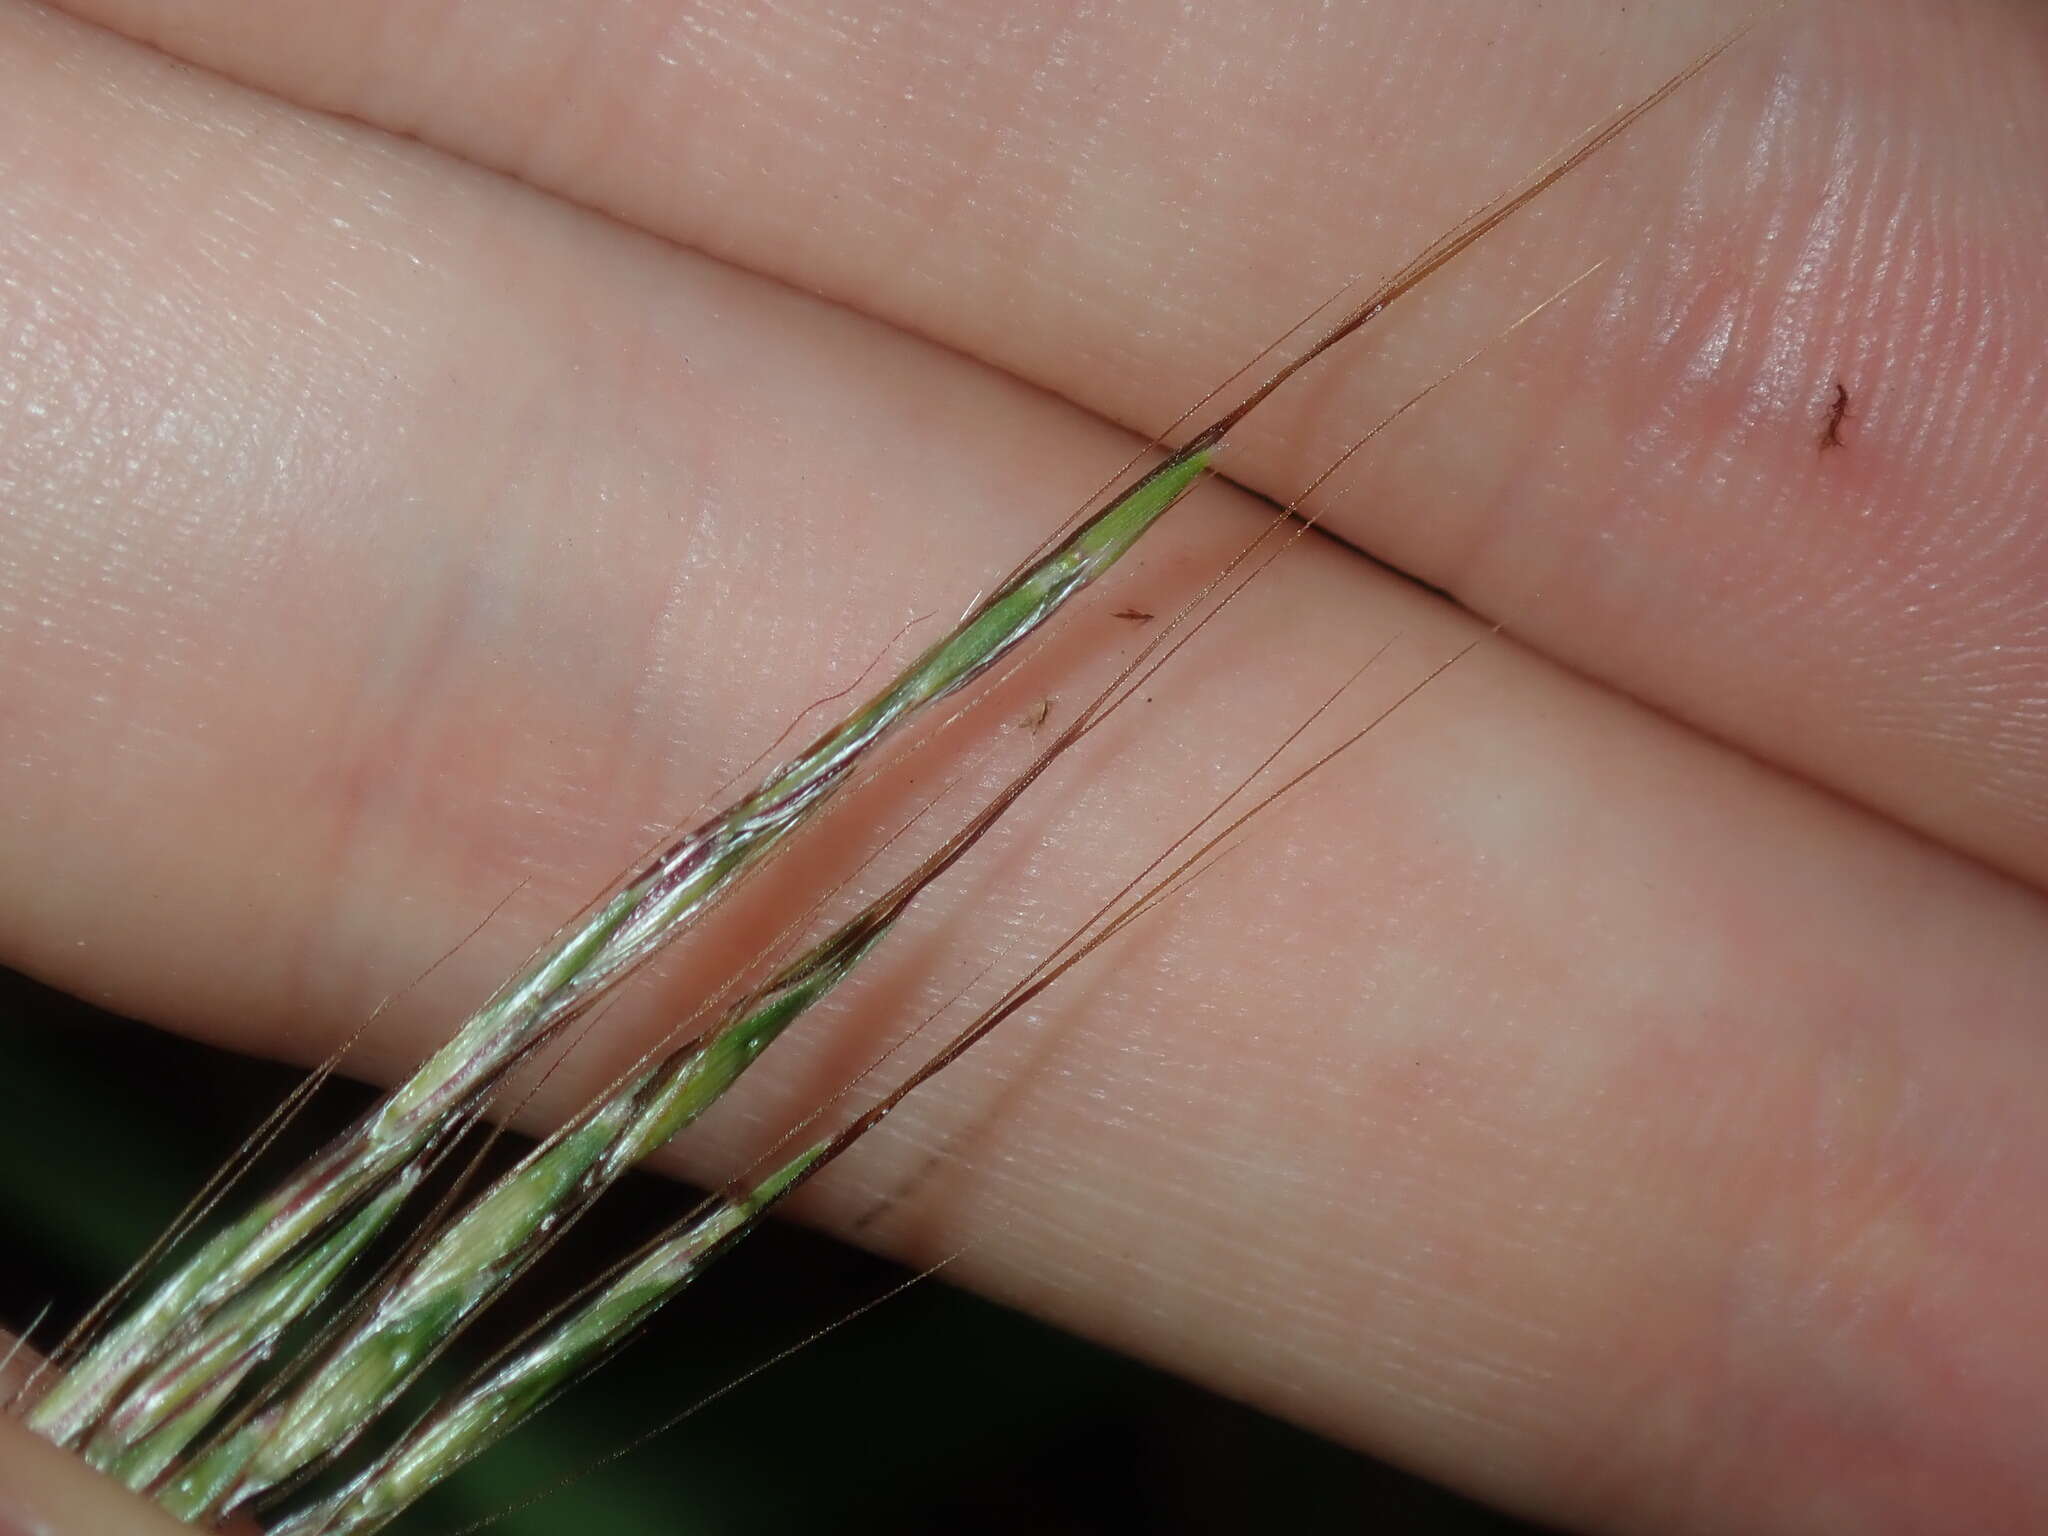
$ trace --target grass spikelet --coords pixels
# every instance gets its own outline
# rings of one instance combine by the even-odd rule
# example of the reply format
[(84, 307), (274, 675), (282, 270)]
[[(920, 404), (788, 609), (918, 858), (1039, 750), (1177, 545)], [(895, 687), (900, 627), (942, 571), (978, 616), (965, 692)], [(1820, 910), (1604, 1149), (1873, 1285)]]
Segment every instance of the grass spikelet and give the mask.
[[(712, 1027), (646, 1061), (398, 1260), (354, 1318), (264, 1385), (251, 1385), (292, 1333), (327, 1307), (345, 1271), (399, 1215), (444, 1152), (484, 1114), (509, 1073), (718, 903), (823, 808), (912, 718), (988, 674), (1111, 568), (1213, 469), (1231, 431), (1305, 366), (1360, 329), (1604, 147), (1732, 47), (1746, 26), (1429, 246), (1380, 287), (1349, 306), (1199, 432), (1048, 543), (886, 685), (708, 819), (669, 841), (545, 945), (401, 1085), (288, 1179), (183, 1258), (117, 1322), (96, 1329), (24, 1415), (34, 1429), (188, 1520), (207, 1524), (286, 1489), (347, 1451), (443, 1348), (617, 1178), (696, 1119), (782, 1034), (881, 943), (911, 903), (1000, 817), (1044, 768), (1119, 702), (1127, 682), (1188, 618), (1191, 603), (1028, 769), (905, 879), (727, 1010)], [(1244, 822), (1352, 745), (1441, 671), (1441, 666), (1357, 733), (1218, 832), (1137, 896), (1134, 883), (903, 1083), (842, 1127), (695, 1211), (442, 1402), (340, 1489), (274, 1527), (286, 1536), (351, 1536), (375, 1531), (591, 1369), (786, 1198), (838, 1158), (924, 1083), (1115, 934), (1197, 878)]]
[(725, 1092), (782, 1031), (841, 981), (887, 931), (894, 917), (871, 921), (866, 913), (780, 973), (706, 1035), (679, 1048), (537, 1148), (450, 1223), (375, 1300), (365, 1315), (283, 1401), (259, 1414), (202, 1457), (191, 1478), (209, 1487), (224, 1486), (223, 1509), (248, 1502), (341, 1452), (404, 1390), (446, 1341), (505, 1288), (556, 1235), (626, 1171), (693, 1121)]
[(241, 1292), (304, 1241), (350, 1217), (358, 1204), (475, 1114), (507, 1070), (701, 914), (825, 802), (877, 745), (917, 711), (959, 690), (994, 666), (1122, 557), (1207, 471), (1217, 438), (1207, 434), (1138, 480), (1043, 559), (1003, 586), (875, 696), (720, 814), (670, 843), (518, 973), (401, 1087), (291, 1179), (204, 1245), (79, 1359), (29, 1413), (30, 1424), (58, 1444), (79, 1444), (137, 1374), (192, 1324)]
[[(336, 1536), (380, 1530), (430, 1488), (530, 1417), (697, 1277), (835, 1152), (836, 1138), (813, 1144), (746, 1191), (727, 1195), (654, 1244), (551, 1330), (438, 1408), (394, 1449), (341, 1491), (272, 1527), (273, 1536)], [(177, 1483), (163, 1501), (172, 1512), (190, 1518), (203, 1514), (218, 1491), (197, 1477)]]
[[(769, 1211), (858, 1143), (918, 1089), (1122, 930), (1185, 888), (1245, 825), (1348, 751), (1472, 649), (1470, 644), (1399, 695), (1366, 724), (1214, 832), (1136, 896), (1141, 874), (1090, 921), (890, 1092), (835, 1133), (808, 1145), (751, 1186), (727, 1191), (656, 1239), (558, 1319), (428, 1412), (399, 1442), (341, 1489), (274, 1527), (274, 1536), (365, 1536), (384, 1527), (433, 1485), (496, 1443), (605, 1358), (759, 1223)], [(202, 1471), (172, 1488), (166, 1506), (188, 1517), (205, 1513), (222, 1484)], [(1178, 847), (1218, 814), (1212, 810), (1172, 846)]]
[(88, 1462), (133, 1488), (145, 1488), (157, 1480), (211, 1424), (245, 1378), (279, 1347), (288, 1328), (313, 1310), (343, 1272), (380, 1231), (410, 1195), (417, 1181), (409, 1170), (364, 1205), (352, 1219), (235, 1299), (160, 1364), (149, 1380), (130, 1393), (102, 1425), (85, 1451)]
[[(1050, 766), (1118, 708), (1220, 609), (1189, 619), (1230, 575), (1234, 561), (1148, 642), (1005, 788), (891, 888), (727, 1010), (721, 1021), (636, 1071), (528, 1155), (448, 1225), (374, 1300), (365, 1316), (280, 1403), (258, 1414), (207, 1450), (180, 1480), (182, 1488), (206, 1490), (223, 1513), (242, 1506), (341, 1452), (404, 1389), (439, 1348), (497, 1295), (614, 1181), (685, 1128), (722, 1096), (776, 1039), (878, 947), (913, 904), (991, 830)], [(158, 1462), (130, 1486), (143, 1487), (162, 1469)], [(1285, 512), (1244, 553), (1249, 554), (1284, 520)]]

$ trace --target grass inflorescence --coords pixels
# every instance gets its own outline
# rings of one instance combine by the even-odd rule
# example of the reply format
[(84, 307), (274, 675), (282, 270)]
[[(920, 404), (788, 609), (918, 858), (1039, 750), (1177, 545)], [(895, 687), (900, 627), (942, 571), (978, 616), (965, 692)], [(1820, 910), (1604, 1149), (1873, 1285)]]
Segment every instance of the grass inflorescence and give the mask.
[[(885, 743), (1002, 665), (1111, 569), (1213, 469), (1234, 428), (1315, 358), (1358, 331), (1585, 161), (1719, 56), (1724, 43), (1454, 228), (1329, 323), (1216, 417), (1054, 537), (870, 697), (700, 823), (673, 836), (539, 950), (406, 1080), (296, 1172), (185, 1251), (125, 1306), (95, 1316), (40, 1375), (23, 1411), (34, 1429), (195, 1524), (276, 1502), (357, 1449), (445, 1348), (618, 1179), (696, 1120), (779, 1038), (883, 944), (901, 919), (1043, 774), (1204, 623), (1190, 602), (1017, 777), (907, 876), (737, 995), (701, 1027), (689, 1020), (565, 1125), (475, 1195), (429, 1212), (423, 1230), (363, 1286), (348, 1279), (389, 1228), (402, 1227), (436, 1168), (499, 1099), (510, 1076), (715, 908), (873, 765)], [(1157, 864), (888, 1094), (835, 1130), (806, 1134), (687, 1216), (426, 1410), (383, 1449), (361, 1454), (338, 1486), (303, 1499), (274, 1529), (296, 1536), (373, 1532), (580, 1377), (789, 1196), (866, 1135), (912, 1092), (1106, 941), (1196, 879), (1252, 815), (1328, 761), (1328, 753), (1156, 875)]]

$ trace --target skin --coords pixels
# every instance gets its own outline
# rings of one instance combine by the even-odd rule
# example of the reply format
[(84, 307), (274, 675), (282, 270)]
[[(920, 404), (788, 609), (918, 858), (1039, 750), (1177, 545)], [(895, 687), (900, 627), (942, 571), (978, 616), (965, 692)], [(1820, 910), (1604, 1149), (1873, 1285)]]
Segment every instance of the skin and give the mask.
[[(918, 931), (672, 1161), (721, 1173), (998, 954), (1014, 969), (1067, 931), (1392, 634), (1397, 645), (1342, 706), (1358, 720), (1482, 627), (1361, 551), (1513, 628), (1449, 672), (1199, 888), (938, 1083), (805, 1201), (808, 1218), (841, 1226), (946, 1154), (869, 1236), (915, 1260), (975, 1244), (956, 1270), (990, 1292), (1511, 1507), (1587, 1531), (1896, 1533), (2048, 1527), (2037, 1431), (2048, 1410), (2048, 1038), (2048, 543), (2047, 16), (2030, 3), (1796, 3), (1617, 151), (1269, 411), (1209, 488), (966, 728), (833, 821), (806, 870), (849, 868), (860, 827), (963, 773), (962, 801), (1024, 760), (1035, 700), (1079, 701), (1135, 609), (1162, 614), (1362, 426), (1597, 259), (1603, 272), (1404, 421), (1325, 498), (1327, 531), (1269, 573), (1007, 829)], [(557, 920), (922, 612), (954, 611), (1185, 404), (1355, 270), (1379, 271), (1719, 34), (1719, 6), (1382, 2), (1293, 25), (1268, 10), (849, 4), (832, 10), (670, 3), (80, 0), (64, 14), (0, 4), (0, 676), (0, 959), (170, 1029), (313, 1061), (460, 942), (365, 1030), (349, 1070), (390, 1079)], [(698, 954), (617, 1009), (529, 1106), (555, 1115), (669, 1021), (718, 956)], [(728, 938), (757, 942), (801, 905), (794, 860), (733, 913)], [(72, 1483), (8, 1438), (0, 1478), (18, 1499)], [(1843, 447), (1815, 452), (1839, 378), (1856, 399)], [(50, 1503), (51, 1531), (148, 1529), (80, 1518)]]
[(32, 1434), (11, 1417), (0, 1421), (0, 1536), (58, 1536), (71, 1532), (108, 1532), (126, 1536), (173, 1536), (190, 1528), (139, 1502), (87, 1469), (82, 1463)]
[[(67, 1533), (112, 1533), (116, 1536), (172, 1536), (190, 1529), (97, 1475), (74, 1457), (31, 1433), (12, 1416), (0, 1416), (0, 1536), (63, 1536)], [(0, 1342), (0, 1354), (9, 1355), (7, 1366), (0, 1369), (0, 1389), (10, 1389), (29, 1372), (30, 1362), (9, 1337)], [(253, 1527), (237, 1521), (229, 1536), (259, 1536)]]

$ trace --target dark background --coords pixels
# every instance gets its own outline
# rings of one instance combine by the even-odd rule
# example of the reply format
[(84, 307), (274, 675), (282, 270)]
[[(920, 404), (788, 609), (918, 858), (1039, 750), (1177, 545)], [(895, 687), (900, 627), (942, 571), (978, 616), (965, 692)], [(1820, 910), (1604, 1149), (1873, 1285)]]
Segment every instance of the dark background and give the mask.
[[(900, 1283), (904, 1271), (819, 1235), (777, 1224), (751, 1237), (669, 1310), (640, 1343), (393, 1528), (402, 1533), (451, 1533), (550, 1488), (547, 1498), (496, 1521), (497, 1536), (695, 1536), (985, 1533), (989, 1536), (1358, 1531), (1444, 1536), (1530, 1536), (1537, 1530), (933, 1280), (911, 1287), (639, 1447), (613, 1455), (665, 1419)], [(0, 971), (0, 1319), (18, 1329), (50, 1303), (45, 1344), (107, 1285), (297, 1080), (296, 1072), (167, 1037)], [(651, 1175), (626, 1181), (521, 1290), (528, 1307), (561, 1294), (581, 1266), (616, 1255), (685, 1208), (691, 1192)], [(367, 1101), (355, 1084), (336, 1084), (293, 1131), (286, 1157), (301, 1155)]]

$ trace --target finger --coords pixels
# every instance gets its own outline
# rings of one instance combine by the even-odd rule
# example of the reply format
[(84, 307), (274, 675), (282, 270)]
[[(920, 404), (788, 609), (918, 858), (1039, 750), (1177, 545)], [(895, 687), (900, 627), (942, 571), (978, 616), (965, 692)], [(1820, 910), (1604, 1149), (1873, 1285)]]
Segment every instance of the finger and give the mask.
[(189, 1529), (28, 1431), (18, 1420), (0, 1413), (0, 1536), (175, 1536)]
[[(433, 155), (214, 86), (92, 32), (19, 10), (0, 13), (11, 412), (0, 454), (14, 524), (5, 573), (8, 718), (0, 924), (8, 960), (124, 1008), (261, 1048), (316, 1058), (527, 880), (506, 912), (377, 1020), (353, 1063), (393, 1073), (649, 834), (696, 803), (800, 707), (855, 672), (911, 614), (962, 600), (1130, 445), (1015, 383), (774, 286), (683, 256)], [(893, 1240), (915, 1256), (978, 1244), (962, 1267), (1010, 1299), (1520, 1507), (1608, 1529), (1806, 1531), (1823, 1508), (1851, 1527), (2023, 1524), (2041, 1511), (2031, 1472), (2048, 1323), (2036, 1298), (2044, 1153), (2035, 1000), (2048, 980), (2040, 900), (1501, 645), (1454, 670), (1322, 796), (1265, 825), (1261, 859), (1208, 883), (922, 1100), (812, 1210), (843, 1224), (944, 1151)], [(1366, 641), (1399, 634), (1406, 668), (1373, 677), (1360, 711), (1461, 642), (1466, 622), (1344, 552), (1324, 546), (1250, 591), (1174, 678), (1163, 678), (886, 958), (676, 1163), (713, 1176), (1001, 953), (1040, 953), (1356, 666)], [(1009, 695), (1014, 705), (1081, 687), (1124, 602), (1162, 611), (1254, 524), (1244, 499), (1216, 491)], [(672, 1014), (682, 990), (636, 997), (535, 1102), (555, 1111)]]
[[(167, 1517), (163, 1512), (32, 1433), (12, 1413), (0, 1412), (0, 1536), (167, 1536), (190, 1528)], [(39, 1357), (12, 1336), (0, 1330), (0, 1402), (10, 1402), (13, 1391), (30, 1383), (36, 1375)], [(224, 1528), (225, 1536), (262, 1536), (253, 1523), (237, 1518)]]
[[(1332, 513), (1331, 528), (1594, 676), (2035, 882), (2048, 876), (2048, 380), (2048, 288), (2039, 280), (2048, 206), (2029, 194), (2048, 136), (2048, 15), (2039, 8), (1809, 0), (1783, 16), (1513, 234), (1510, 253), (1466, 264), (1429, 325), (1376, 341), (1270, 412), (1231, 472), (1272, 497), (1290, 496), (1359, 421), (1593, 259), (1611, 263), (1597, 289), (1383, 463)], [(957, 346), (1148, 432), (1167, 425), (1224, 358), (1246, 358), (1345, 274), (1388, 267), (1734, 23), (1720, 7), (1378, 3), (1288, 21), (1261, 7), (1120, 6), (997, 16), (952, 2), (808, 8), (528, 0), (509, 24), (504, 5), (279, 4), (244, 0), (72, 0), (72, 7), (287, 96), (400, 130)]]

